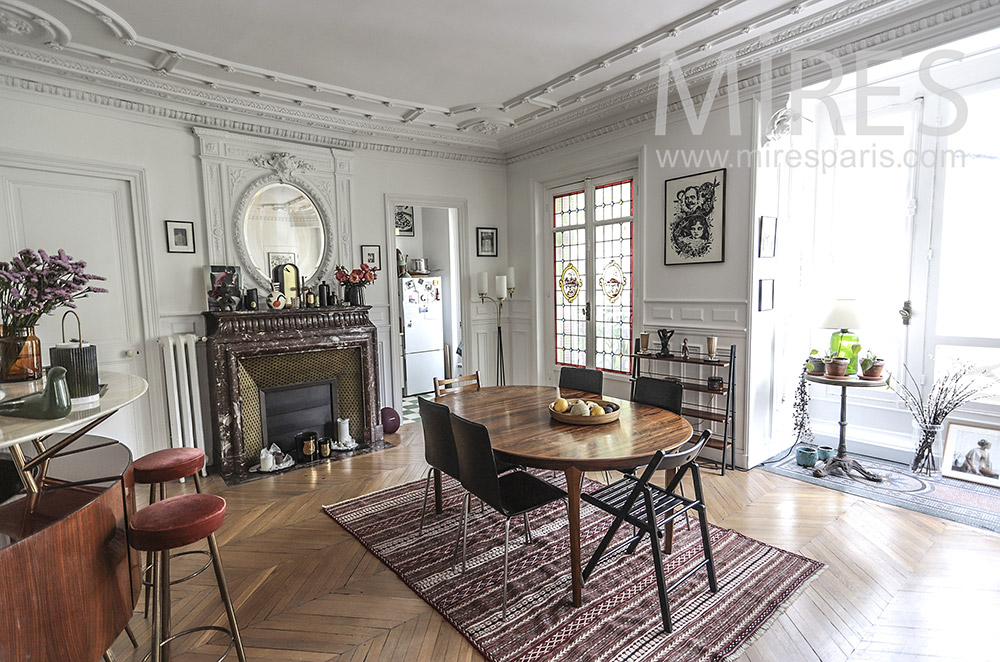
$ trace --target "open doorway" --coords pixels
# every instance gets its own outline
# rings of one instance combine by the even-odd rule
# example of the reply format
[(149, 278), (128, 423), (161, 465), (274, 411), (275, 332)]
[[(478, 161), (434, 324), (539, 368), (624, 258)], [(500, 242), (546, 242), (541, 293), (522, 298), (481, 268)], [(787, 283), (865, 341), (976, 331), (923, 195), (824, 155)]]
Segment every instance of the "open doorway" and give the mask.
[(407, 414), (416, 407), (415, 396), (433, 391), (433, 379), (463, 376), (465, 369), (462, 324), (466, 314), (462, 292), (465, 257), (461, 252), (465, 201), (387, 196), (387, 230), (390, 237), (386, 274), (395, 277), (390, 284), (390, 310), (393, 332), (391, 358), (395, 400), (405, 422)]

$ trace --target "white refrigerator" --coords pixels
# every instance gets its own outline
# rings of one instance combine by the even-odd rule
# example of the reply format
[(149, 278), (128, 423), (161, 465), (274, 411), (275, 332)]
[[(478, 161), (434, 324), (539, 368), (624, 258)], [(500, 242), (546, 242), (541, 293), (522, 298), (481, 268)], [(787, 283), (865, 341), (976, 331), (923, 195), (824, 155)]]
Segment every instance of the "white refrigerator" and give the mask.
[(433, 391), (433, 377), (444, 378), (443, 327), (443, 310), (440, 278), (432, 277), (400, 278), (401, 311), (404, 369), (404, 395), (408, 396)]

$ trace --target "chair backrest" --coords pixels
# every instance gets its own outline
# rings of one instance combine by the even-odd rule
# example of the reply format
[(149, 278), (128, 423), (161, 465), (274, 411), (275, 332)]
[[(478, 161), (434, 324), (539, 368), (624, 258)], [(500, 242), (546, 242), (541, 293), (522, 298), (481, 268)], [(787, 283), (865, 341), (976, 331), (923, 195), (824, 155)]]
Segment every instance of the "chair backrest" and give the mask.
[[(653, 468), (653, 471), (676, 469), (688, 465), (696, 459), (712, 435), (710, 428), (702, 431), (698, 438), (693, 442), (680, 447), (671, 453), (660, 452), (660, 457)], [(652, 462), (649, 466), (653, 466)]]
[(683, 386), (676, 382), (648, 377), (638, 377), (635, 382), (635, 386), (632, 401), (662, 408), (677, 414), (681, 413), (682, 408)]
[(469, 492), (496, 509), (502, 512), (501, 494), (495, 459), (487, 427), (452, 414), (451, 420), (459, 463), (459, 474), (462, 485)]
[(478, 391), (481, 387), (479, 370), (477, 370), (474, 374), (456, 378), (448, 379), (439, 379), (435, 377), (433, 381), (435, 398), (437, 397), (462, 391), (474, 390)]
[(425, 460), (430, 466), (436, 468), (454, 478), (459, 479), (459, 466), (457, 452), (450, 419), (451, 415), (448, 407), (424, 398), (418, 398), (419, 412), (423, 431), (425, 454)]
[(562, 366), (560, 372), (559, 388), (573, 389), (595, 394), (599, 396), (603, 395), (603, 373), (597, 370), (583, 368)]

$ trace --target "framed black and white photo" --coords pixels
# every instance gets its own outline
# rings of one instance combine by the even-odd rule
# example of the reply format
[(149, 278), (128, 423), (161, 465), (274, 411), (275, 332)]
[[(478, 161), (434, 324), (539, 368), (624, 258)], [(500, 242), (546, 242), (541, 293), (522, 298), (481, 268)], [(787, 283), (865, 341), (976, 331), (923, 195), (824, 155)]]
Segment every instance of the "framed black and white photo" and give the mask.
[(412, 205), (397, 205), (395, 208), (395, 232), (396, 236), (400, 236), (411, 237), (415, 236), (414, 215), (414, 210)]
[(168, 253), (195, 253), (194, 221), (179, 221), (165, 220), (166, 231), (167, 249)]
[(476, 243), (477, 257), (498, 257), (498, 229), (494, 227), (476, 227)]
[(774, 279), (761, 279), (759, 282), (758, 305), (758, 311), (769, 311), (773, 309), (774, 303)]
[(374, 270), (379, 271), (382, 269), (381, 253), (381, 247), (378, 245), (362, 245), (361, 248), (362, 263), (366, 264)]
[(777, 222), (778, 218), (771, 216), (760, 216), (759, 233), (758, 258), (771, 258), (775, 257)]
[(664, 264), (669, 265), (712, 263), (724, 262), (725, 200), (726, 169), (720, 169), (667, 180), (664, 184), (665, 195), (664, 206), (665, 221)]
[(1000, 446), (1000, 427), (957, 421), (948, 421), (944, 431), (944, 449), (941, 461), (942, 474), (949, 477), (979, 483), (1000, 488), (1000, 472), (997, 465), (993, 463), (993, 454)]
[(276, 267), (279, 267), (285, 264), (292, 264), (297, 266), (297, 257), (296, 253), (289, 251), (270, 251), (267, 253), (268, 265), (269, 269), (268, 273), (273, 274)]

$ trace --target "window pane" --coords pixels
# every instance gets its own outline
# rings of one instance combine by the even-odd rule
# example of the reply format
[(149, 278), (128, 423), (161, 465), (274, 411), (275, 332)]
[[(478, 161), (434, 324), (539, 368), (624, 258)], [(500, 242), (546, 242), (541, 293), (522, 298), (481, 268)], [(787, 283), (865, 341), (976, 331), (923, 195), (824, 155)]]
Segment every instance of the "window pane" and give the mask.
[(596, 346), (596, 367), (602, 370), (625, 373), (631, 373), (630, 342), (632, 334), (632, 297), (633, 283), (631, 265), (632, 246), (630, 222), (626, 221), (597, 227), (595, 234), (595, 254), (598, 281), (595, 296)]
[(556, 363), (566, 365), (586, 367), (586, 321), (584, 313), (587, 297), (585, 288), (586, 264), (585, 256), (586, 242), (585, 230), (581, 228), (554, 232), (555, 337)]
[(633, 211), (632, 202), (632, 180), (627, 180), (601, 186), (595, 188), (595, 221), (601, 221), (632, 216)]
[(953, 160), (945, 154), (945, 184), (936, 319), (937, 335), (1000, 339), (1000, 308), (988, 293), (995, 288), (997, 249), (1000, 244), (1000, 221), (993, 195), (1000, 178), (1000, 134), (997, 130), (995, 110), (1000, 102), (1000, 90), (993, 89), (964, 96), (969, 107), (968, 121), (958, 133), (948, 138), (948, 149), (952, 155), (959, 149), (964, 153)]
[(562, 195), (554, 196), (553, 203), (554, 227), (563, 227), (577, 225), (584, 223), (584, 216), (583, 212), (585, 203), (584, 191), (577, 191)]

